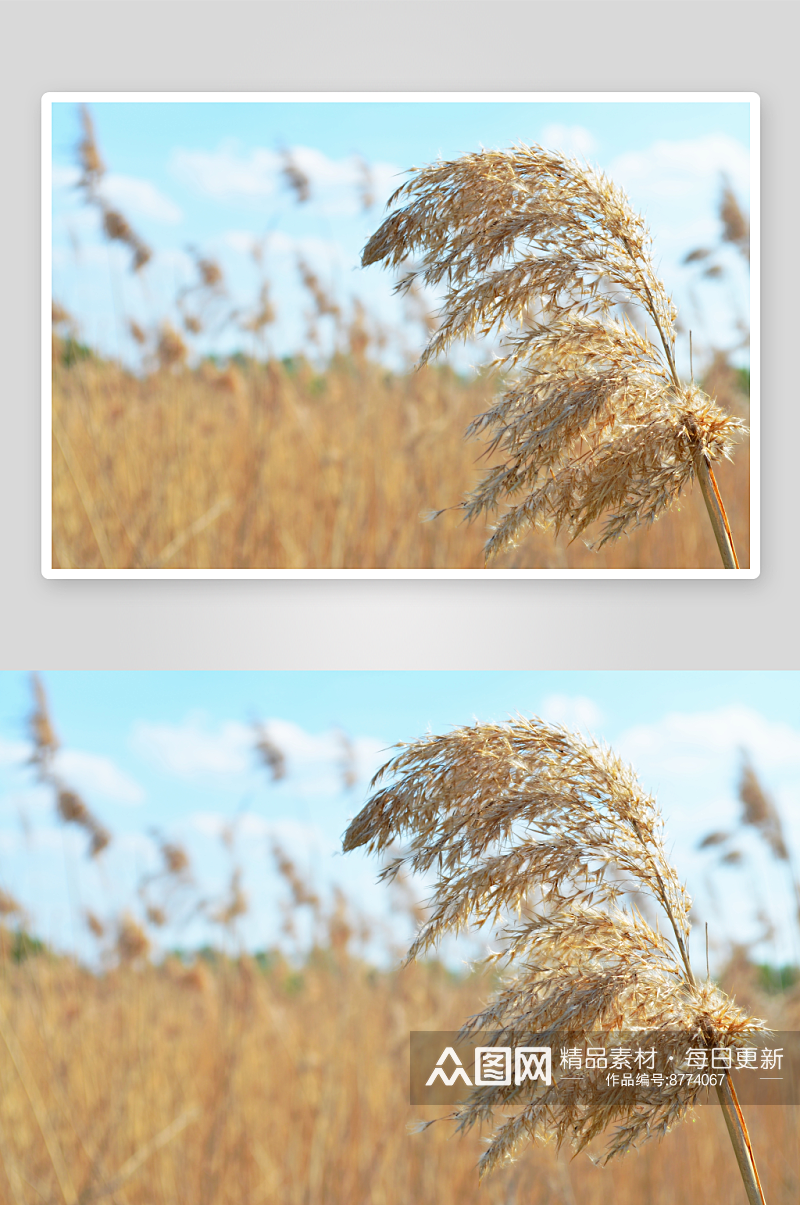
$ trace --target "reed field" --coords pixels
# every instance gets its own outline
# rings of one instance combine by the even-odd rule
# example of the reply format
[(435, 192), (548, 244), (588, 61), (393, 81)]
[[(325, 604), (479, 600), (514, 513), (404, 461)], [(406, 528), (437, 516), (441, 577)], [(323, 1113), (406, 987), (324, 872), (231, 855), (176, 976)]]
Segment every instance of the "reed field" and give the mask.
[[(485, 1148), (478, 1134), (456, 1138), (445, 1120), (420, 1134), (409, 1133), (409, 1123), (433, 1117), (438, 1110), (408, 1105), (408, 1036), (412, 1028), (454, 1028), (484, 1003), (490, 984), (478, 977), (456, 979), (435, 962), (388, 973), (373, 970), (342, 948), (317, 949), (299, 969), (275, 957), (268, 966), (248, 957), (131, 965), (94, 975), (67, 959), (38, 955), (17, 963), (6, 953), (2, 964), (0, 1036), (0, 1200), (13, 1203), (110, 1200), (125, 1205), (284, 1202), (293, 1205), (364, 1202), (392, 1205), (451, 1203), (606, 1205), (629, 1202), (674, 1205), (690, 1200), (731, 1203), (746, 1200), (720, 1110), (711, 1104), (698, 1107), (695, 1120), (606, 1168), (537, 1147), (478, 1184), (477, 1163)], [(751, 1106), (745, 1112), (769, 1205), (795, 1205), (800, 1188), (798, 1108)], [(787, 1028), (798, 1026), (800, 1004), (797, 991), (765, 999), (755, 984), (756, 971), (748, 966), (728, 984), (738, 1001)]]
[[(300, 1205), (344, 1202), (528, 1205), (678, 1204), (689, 1200), (744, 1203), (745, 1195), (720, 1107), (704, 1103), (667, 1133), (602, 1166), (608, 1131), (570, 1160), (570, 1143), (526, 1146), (510, 1164), (496, 1166), (479, 1184), (478, 1163), (487, 1153), (485, 1125), (456, 1136), (446, 1109), (409, 1106), (409, 1035), (411, 1030), (452, 1030), (503, 1001), (503, 974), (496, 963), (458, 972), (425, 948), (456, 916), (457, 876), (433, 907), (421, 907), (401, 864), (426, 852), (417, 838), (403, 855), (390, 843), (384, 865), (393, 865), (394, 910), (418, 930), (419, 960), (399, 967), (402, 952), (375, 917), (363, 916), (341, 890), (328, 897), (275, 845), (275, 874), (283, 888), (282, 945), (256, 953), (241, 949), (236, 923), (249, 909), (238, 868), (233, 866), (229, 889), (217, 900), (195, 881), (187, 851), (162, 839), (163, 870), (144, 877), (129, 910), (112, 917), (76, 913), (74, 926), (90, 930), (97, 949), (92, 963), (52, 951), (31, 935), (36, 926), (7, 891), (0, 895), (0, 1198), (13, 1204), (108, 1201), (131, 1205), (285, 1202)], [(700, 989), (721, 1027), (749, 1012), (776, 1030), (800, 1029), (800, 981), (796, 970), (758, 966), (743, 945), (730, 951), (718, 985), (736, 1004), (713, 1011), (721, 998), (715, 983)], [(797, 1106), (746, 1106), (745, 1114), (766, 1200), (775, 1205), (795, 1203), (800, 1189), (800, 1132)], [(101, 860), (114, 835), (102, 828), (85, 802), (52, 769), (57, 739), (39, 681), (31, 724), (35, 773), (52, 790), (59, 818), (90, 835), (89, 858)], [(600, 929), (583, 901), (584, 933), (546, 934), (556, 977), (574, 977), (575, 998), (584, 999)], [(740, 787), (743, 829), (759, 829), (786, 870), (795, 875), (778, 814), (749, 765)], [(217, 938), (201, 949), (169, 949), (161, 936), (179, 897), (178, 886), (200, 896)], [(348, 847), (380, 834), (376, 819), (401, 805), (403, 778), (395, 796), (375, 795), (350, 828)], [(618, 939), (619, 981), (606, 977), (612, 1007), (630, 1007), (632, 944), (624, 933)], [(641, 873), (676, 902), (682, 894), (655, 856)], [(277, 750), (261, 741), (260, 754), (272, 774), (282, 772)], [(575, 902), (565, 892), (553, 916), (562, 926)], [(657, 968), (663, 990), (655, 1007), (670, 1010), (670, 985)], [(499, 874), (490, 891), (508, 894), (514, 885)], [(383, 966), (367, 956), (377, 940), (384, 948)], [(666, 966), (664, 943), (645, 958)], [(472, 897), (483, 867), (462, 884)], [(646, 984), (634, 1007), (650, 1007)], [(423, 741), (405, 764), (427, 755)], [(485, 837), (471, 820), (467, 837)], [(608, 915), (618, 927), (623, 921), (612, 905)], [(647, 800), (634, 822), (645, 824)], [(575, 963), (581, 939), (588, 949)], [(497, 806), (488, 824), (502, 820)]]
[[(457, 511), (425, 523), (422, 512), (453, 504), (476, 486), (482, 471), (474, 445), (462, 437), (470, 421), (492, 404), (493, 384), (482, 375), (466, 380), (444, 366), (395, 375), (365, 356), (343, 356), (319, 371), (306, 360), (155, 372), (141, 379), (109, 363), (86, 359), (65, 366), (57, 344), (53, 380), (53, 566), (61, 568), (232, 568), (474, 568), (484, 568), (485, 524), (464, 522)], [(697, 489), (655, 524), (594, 553), (584, 543), (538, 531), (491, 563), (495, 568), (716, 568), (720, 557)], [(717, 471), (743, 567), (749, 563), (749, 466), (746, 445)], [(732, 404), (745, 404), (732, 375)]]
[[(568, 160), (528, 148), (527, 154), (487, 154), (428, 169), (404, 188), (412, 203), (389, 217), (364, 250), (364, 266), (382, 261), (393, 270), (428, 344), (416, 369), (405, 332), (381, 327), (358, 300), (333, 296), (311, 263), (298, 259), (297, 270), (309, 303), (306, 343), (294, 355), (278, 358), (268, 352), (276, 291), (254, 242), (262, 282), (251, 312), (225, 312), (225, 278), (217, 262), (194, 251), (197, 280), (160, 304), (181, 314), (180, 331), (157, 313), (147, 331), (120, 312), (118, 321), (141, 350), (137, 371), (99, 355), (82, 340), (79, 325), (54, 297), (52, 403), (52, 565), (59, 569), (719, 569), (719, 553), (699, 485), (712, 461), (741, 567), (750, 564), (749, 375), (718, 349), (697, 350), (704, 392), (679, 380), (674, 363), (674, 307), (650, 264), (646, 230), (621, 193)], [(105, 239), (133, 252), (130, 274), (145, 277), (151, 253), (122, 213), (110, 207), (100, 191), (105, 170), (89, 112), (84, 109), (80, 186), (87, 210), (96, 210)], [(529, 240), (559, 238), (558, 257), (515, 262), (487, 276), (507, 255), (527, 211), (515, 209), (521, 188), (497, 182), (508, 167), (531, 189), (530, 161), (546, 182), (566, 163), (575, 176), (568, 196), (546, 184), (547, 232), (535, 214), (523, 231)], [(477, 339), (476, 363), (488, 359), (479, 330), (510, 324), (511, 351), (493, 367), (457, 372), (447, 361), (431, 362), (452, 340)], [(749, 258), (749, 225), (729, 188), (721, 200), (722, 239)], [(219, 329), (238, 331), (247, 353), (201, 357), (195, 348), (212, 314)], [(440, 283), (450, 271), (450, 296), (435, 315), (425, 309), (426, 288)], [(668, 359), (633, 321), (636, 305), (657, 325)], [(711, 248), (687, 249), (707, 275), (722, 273)], [(302, 205), (309, 184), (289, 161), (285, 169)], [(457, 174), (463, 197), (445, 208), (454, 188), (443, 168)], [(612, 300), (602, 292), (607, 275), (622, 292)], [(587, 215), (583, 227), (576, 219), (579, 193)], [(469, 214), (487, 213), (475, 230)], [(567, 251), (575, 263), (565, 275)]]

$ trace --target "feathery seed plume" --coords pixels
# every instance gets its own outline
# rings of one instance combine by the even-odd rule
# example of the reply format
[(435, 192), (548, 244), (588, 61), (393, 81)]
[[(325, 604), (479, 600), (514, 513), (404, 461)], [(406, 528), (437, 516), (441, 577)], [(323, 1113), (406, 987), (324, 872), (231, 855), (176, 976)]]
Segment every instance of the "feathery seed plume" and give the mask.
[(54, 298), (52, 301), (52, 323), (54, 327), (67, 324), (74, 325), (74, 320), (69, 312), (59, 303)]
[[(470, 436), (489, 433), (487, 454), (501, 457), (461, 507), (470, 521), (506, 506), (486, 547), (486, 561), (518, 542), (530, 527), (548, 527), (576, 538), (597, 520), (606, 519), (595, 548), (657, 519), (698, 476), (726, 568), (737, 567), (730, 532), (710, 466), (727, 456), (744, 423), (728, 415), (698, 388), (679, 381), (674, 360), (676, 310), (652, 264), (650, 235), (624, 194), (605, 175), (553, 151), (521, 145), (509, 151), (484, 151), (419, 169), (390, 197), (390, 207), (401, 203), (366, 244), (361, 264), (381, 263), (394, 269), (412, 257), (417, 261), (395, 287), (406, 294), (416, 283), (447, 287), (438, 325), (421, 356), (423, 364), (456, 341), (500, 332), (506, 343), (495, 365), (517, 372), (504, 396), (467, 429)], [(641, 332), (627, 315), (632, 307), (646, 316), (649, 326)]]
[(128, 328), (132, 337), (139, 346), (143, 346), (147, 341), (147, 335), (141, 326), (133, 319), (128, 319)]
[(126, 964), (136, 963), (146, 958), (150, 950), (150, 941), (141, 925), (131, 916), (131, 915), (126, 913), (122, 917), (118, 924), (116, 947), (116, 952), (121, 963)]
[(299, 255), (297, 261), (297, 270), (306, 289), (310, 294), (314, 302), (317, 314), (322, 317), (327, 315), (336, 318), (341, 316), (341, 308), (330, 293), (326, 290), (319, 278), (307, 262)]
[(311, 197), (311, 184), (308, 176), (299, 165), (290, 150), (284, 149), (281, 153), (282, 164), (281, 171), (287, 185), (294, 193), (298, 204), (305, 204)]
[(758, 829), (776, 858), (785, 861), (790, 861), (779, 813), (775, 805), (763, 788), (753, 765), (746, 753), (742, 756), (742, 766), (739, 787), (739, 797), (743, 807), (742, 822)]
[(85, 911), (84, 918), (87, 926), (95, 938), (100, 939), (105, 935), (105, 927), (102, 921), (92, 911)]
[(159, 365), (163, 369), (174, 369), (184, 364), (187, 358), (189, 350), (181, 336), (168, 321), (163, 321), (156, 350), (156, 355)]
[(59, 816), (67, 823), (76, 823), (80, 825), (85, 825), (89, 823), (90, 813), (84, 802), (77, 793), (67, 789), (63, 789), (58, 792), (57, 807)]
[(164, 841), (161, 845), (161, 853), (164, 860), (166, 874), (179, 877), (187, 875), (190, 869), (190, 863), (188, 855), (183, 847), (175, 843)]
[(83, 138), (78, 147), (78, 156), (83, 172), (80, 182), (80, 186), (84, 187), (90, 196), (105, 173), (105, 167), (97, 145), (93, 120), (87, 105), (81, 105), (80, 114), (83, 131)]
[(6, 916), (23, 913), (24, 909), (12, 895), (4, 889), (0, 887), (0, 916)]
[(750, 261), (750, 224), (742, 210), (728, 179), (723, 177), (723, 186), (719, 212), (723, 227), (723, 240), (734, 244), (748, 262)]
[[(505, 949), (491, 957), (507, 965), (504, 981), (495, 998), (463, 1027), (462, 1033), (491, 1032), (501, 1046), (541, 1047), (557, 1040), (566, 1047), (583, 1047), (594, 1033), (644, 1029), (674, 1043), (676, 1052), (697, 1041), (709, 1047), (736, 1047), (765, 1026), (736, 1007), (714, 983), (696, 980), (689, 960), (690, 898), (665, 852), (663, 822), (654, 799), (643, 790), (634, 773), (607, 747), (537, 719), (520, 719), (506, 724), (478, 724), (408, 744), (374, 776), (370, 799), (344, 835), (344, 849), (383, 853), (401, 839), (407, 848), (388, 858), (379, 878), (390, 881), (405, 871), (437, 874), (429, 911), (408, 954), (410, 961), (438, 943), (445, 934), (488, 924), (501, 928)], [(474, 1089), (454, 1116), (461, 1130), (492, 1120), (497, 1109), (518, 1106), (496, 1128), (480, 1164), (481, 1175), (511, 1158), (529, 1141), (569, 1142), (579, 1151), (614, 1124), (604, 1159), (621, 1155), (649, 1137), (663, 1134), (691, 1110), (701, 1088), (679, 1083), (657, 1094), (636, 1086), (609, 1093), (592, 1082), (569, 1089), (555, 1078), (550, 1086), (539, 1085), (523, 1100), (517, 1086), (491, 1085)], [(729, 1075), (718, 1090), (751, 1203), (762, 1201), (757, 1173)], [(646, 895), (665, 913), (671, 936), (649, 923), (630, 899)]]
[(46, 692), (38, 674), (31, 673), (31, 684), (34, 695), (35, 705), (28, 722), (33, 745), (30, 762), (39, 767), (42, 778), (46, 779), (54, 757), (60, 746), (50, 715)]
[(264, 766), (270, 771), (273, 782), (278, 782), (285, 778), (287, 773), (286, 758), (283, 751), (270, 736), (265, 725), (255, 723), (254, 727), (255, 741), (255, 750)]

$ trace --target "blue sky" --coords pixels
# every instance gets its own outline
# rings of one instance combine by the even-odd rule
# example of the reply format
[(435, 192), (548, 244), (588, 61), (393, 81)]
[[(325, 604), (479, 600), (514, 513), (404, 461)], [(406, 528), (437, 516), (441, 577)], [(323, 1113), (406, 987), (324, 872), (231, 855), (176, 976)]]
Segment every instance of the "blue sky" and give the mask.
[[(210, 672), (45, 672), (43, 677), (61, 747), (57, 771), (115, 836), (110, 848), (94, 863), (86, 859), (86, 836), (56, 820), (52, 793), (35, 781), (27, 724), (32, 698), (29, 676), (8, 670), (0, 674), (0, 885), (26, 906), (38, 930), (61, 945), (87, 949), (79, 918), (86, 906), (109, 919), (133, 902), (137, 880), (160, 865), (154, 830), (187, 846), (203, 892), (220, 895), (231, 871), (231, 857), (219, 839), (230, 822), (252, 909), (241, 924), (241, 939), (253, 949), (280, 941), (278, 918), (285, 894), (269, 854), (276, 839), (325, 895), (338, 883), (361, 912), (390, 919), (391, 901), (373, 860), (340, 853), (341, 834), (366, 799), (369, 778), (395, 744), (472, 721), (502, 721), (517, 713), (542, 716), (600, 737), (634, 765), (645, 788), (656, 794), (666, 820), (669, 849), (698, 904), (698, 916), (710, 924), (713, 951), (734, 935), (755, 936), (758, 908), (770, 913), (780, 932), (762, 951), (767, 958), (800, 960), (784, 869), (769, 859), (755, 830), (741, 831), (735, 843), (744, 856), (740, 867), (722, 868), (696, 845), (709, 831), (736, 829), (740, 811), (736, 791), (743, 747), (782, 815), (788, 843), (800, 860), (800, 674), (793, 672)], [(253, 753), (252, 721), (259, 720), (286, 757), (286, 778), (274, 784)], [(163, 934), (162, 943), (199, 944), (209, 933), (197, 924), (185, 931)], [(351, 745), (355, 785), (346, 789), (341, 772), (346, 751), (343, 733)]]
[[(704, 282), (696, 268), (680, 264), (688, 250), (719, 243), (718, 202), (722, 172), (728, 176), (745, 210), (749, 209), (749, 105), (739, 102), (329, 102), (215, 103), (96, 102), (89, 105), (107, 172), (101, 188), (108, 203), (120, 209), (156, 254), (137, 278), (129, 272), (130, 251), (103, 241), (98, 213), (87, 208), (77, 188), (76, 148), (81, 138), (78, 104), (70, 99), (52, 105), (53, 191), (53, 293), (79, 321), (83, 338), (132, 362), (135, 348), (125, 329), (128, 317), (151, 330), (165, 317), (179, 324), (173, 297), (198, 279), (190, 248), (215, 259), (224, 269), (228, 297), (205, 314), (212, 326), (234, 307), (244, 314), (254, 311), (262, 272), (251, 256), (253, 243), (263, 240), (263, 260), (279, 315), (269, 335), (270, 350), (282, 356), (306, 345), (304, 311), (310, 307), (298, 278), (296, 259), (302, 255), (346, 309), (356, 295), (376, 320), (404, 330), (403, 340), (410, 354), (422, 349), (422, 328), (391, 295), (392, 277), (378, 268), (359, 269), (360, 251), (381, 220), (385, 201), (410, 167), (486, 148), (507, 148), (520, 141), (556, 148), (599, 165), (623, 188), (651, 225), (659, 268), (694, 334), (695, 347), (734, 345), (736, 317), (747, 316), (747, 271), (729, 246), (721, 257), (728, 276)], [(253, 350), (252, 337), (229, 327), (195, 340), (195, 352)], [(310, 200), (298, 205), (281, 172), (281, 152), (288, 151), (310, 180)], [(362, 203), (363, 163), (369, 166), (374, 203), (366, 209)], [(320, 330), (323, 350), (331, 332)]]

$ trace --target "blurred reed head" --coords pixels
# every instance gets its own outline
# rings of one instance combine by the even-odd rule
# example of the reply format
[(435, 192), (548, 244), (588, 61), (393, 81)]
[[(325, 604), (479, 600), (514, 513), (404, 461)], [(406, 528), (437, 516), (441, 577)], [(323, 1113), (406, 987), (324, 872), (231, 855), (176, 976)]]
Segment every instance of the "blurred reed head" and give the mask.
[(299, 165), (289, 149), (281, 150), (282, 174), (285, 182), (293, 193), (298, 204), (303, 204), (309, 201), (311, 194), (311, 183), (309, 177)]
[(150, 949), (150, 941), (144, 929), (130, 914), (126, 912), (121, 919), (118, 926), (115, 950), (120, 963), (127, 965), (143, 962), (148, 956)]
[(105, 166), (100, 154), (97, 144), (93, 120), (89, 108), (85, 104), (80, 106), (80, 116), (83, 136), (78, 148), (78, 156), (82, 171), (81, 186), (91, 193), (95, 188), (105, 173)]
[(93, 911), (86, 911), (84, 915), (84, 919), (87, 927), (94, 937), (99, 940), (105, 936), (106, 928), (100, 918)]
[(301, 874), (293, 861), (277, 841), (273, 841), (271, 849), (272, 857), (279, 874), (290, 888), (293, 908), (308, 907), (317, 919), (321, 913), (321, 901), (319, 896), (312, 886)]
[(758, 830), (776, 858), (788, 862), (790, 858), (779, 813), (773, 801), (764, 789), (752, 763), (747, 754), (743, 752), (739, 788), (739, 798), (742, 805), (742, 823), (754, 827)]
[(156, 356), (159, 367), (163, 370), (179, 370), (186, 362), (189, 350), (184, 340), (168, 321), (162, 323), (156, 350)]
[(0, 918), (5, 918), (11, 916), (23, 916), (25, 912), (24, 908), (16, 899), (12, 894), (0, 887)]
[(167, 875), (181, 878), (188, 876), (190, 869), (190, 859), (184, 847), (173, 842), (163, 841), (160, 848), (164, 863), (164, 870)]
[(750, 259), (750, 224), (740, 205), (729, 180), (723, 176), (722, 189), (719, 214), (723, 225), (723, 240), (733, 244), (749, 263)]
[(217, 909), (211, 913), (211, 918), (214, 922), (227, 927), (232, 926), (237, 919), (249, 912), (249, 902), (248, 897), (242, 886), (242, 876), (240, 867), (235, 867), (232, 872), (226, 897)]
[(281, 781), (286, 777), (287, 771), (286, 758), (283, 751), (270, 735), (266, 726), (259, 723), (254, 724), (255, 750), (259, 760), (269, 772), (273, 782)]
[(30, 763), (37, 766), (43, 775), (49, 771), (52, 761), (60, 746), (51, 719), (46, 691), (39, 675), (33, 672), (30, 679), (34, 698), (34, 706), (28, 718), (28, 727), (33, 746)]
[(298, 272), (304, 285), (314, 302), (316, 314), (320, 317), (329, 316), (338, 320), (341, 316), (341, 308), (330, 291), (325, 288), (320, 279), (308, 262), (299, 255), (296, 262)]

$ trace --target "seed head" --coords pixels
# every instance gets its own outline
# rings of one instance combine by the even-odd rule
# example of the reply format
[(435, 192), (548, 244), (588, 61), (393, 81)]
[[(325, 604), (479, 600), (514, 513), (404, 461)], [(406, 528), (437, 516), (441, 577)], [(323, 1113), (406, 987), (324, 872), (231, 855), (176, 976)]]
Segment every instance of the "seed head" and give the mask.
[[(409, 960), (436, 945), (445, 934), (490, 924), (500, 930), (502, 950), (491, 957), (503, 967), (503, 982), (494, 999), (462, 1028), (462, 1036), (489, 1031), (501, 1046), (592, 1045), (593, 1034), (636, 1031), (658, 1032), (660, 1049), (675, 1056), (694, 1043), (718, 1047), (736, 1046), (763, 1029), (763, 1022), (743, 1014), (713, 983), (695, 981), (689, 960), (690, 898), (665, 853), (662, 820), (654, 799), (642, 789), (633, 771), (606, 747), (537, 719), (519, 719), (506, 725), (478, 724), (408, 744), (376, 774), (370, 799), (345, 833), (344, 850), (362, 847), (379, 854), (401, 839), (407, 849), (388, 859), (380, 878), (391, 880), (405, 870), (437, 875), (429, 912), (411, 948)], [(591, 1081), (579, 1088), (554, 1080), (550, 1086), (539, 1085), (523, 1100), (516, 1086), (492, 1085), (475, 1089), (454, 1116), (462, 1130), (492, 1119), (496, 1109), (517, 1106), (495, 1131), (480, 1166), (482, 1175), (531, 1140), (569, 1142), (579, 1151), (613, 1124), (617, 1127), (606, 1146), (605, 1159), (621, 1154), (652, 1135), (664, 1133), (691, 1108), (701, 1088), (679, 1083), (658, 1093), (636, 1086), (616, 1092)], [(673, 936), (650, 924), (632, 900), (643, 895), (661, 907)]]
[(446, 288), (439, 323), (421, 357), (423, 364), (456, 341), (497, 333), (503, 344), (495, 365), (511, 375), (508, 389), (495, 406), (472, 423), (467, 435), (488, 435), (486, 455), (500, 458), (461, 507), (469, 521), (505, 508), (486, 547), (487, 560), (517, 542), (530, 527), (550, 527), (576, 538), (598, 519), (606, 518), (595, 548), (659, 517), (694, 477), (700, 455), (709, 463), (730, 454), (733, 439), (745, 428), (698, 389), (680, 384), (674, 364), (676, 309), (653, 268), (649, 232), (623, 192), (601, 173), (539, 146), (520, 146), (508, 151), (486, 151), (419, 169), (390, 199), (389, 206), (401, 204), (365, 245), (362, 264), (380, 263), (395, 268), (414, 260), (396, 287), (405, 294), (419, 283)]

